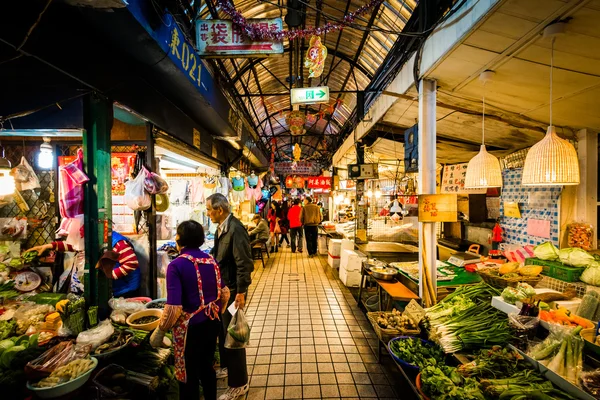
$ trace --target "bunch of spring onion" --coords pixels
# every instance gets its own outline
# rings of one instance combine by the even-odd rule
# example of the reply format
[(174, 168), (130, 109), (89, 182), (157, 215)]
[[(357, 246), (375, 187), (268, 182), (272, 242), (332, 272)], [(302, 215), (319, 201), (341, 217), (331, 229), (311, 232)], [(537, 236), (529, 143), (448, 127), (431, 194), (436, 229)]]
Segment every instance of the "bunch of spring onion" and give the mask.
[(426, 315), (430, 331), (430, 338), (438, 343), (447, 353), (451, 353), (466, 349), (489, 347), (493, 345), (504, 345), (513, 337), (510, 329), (506, 315), (491, 306), (491, 298), (501, 293), (483, 282), (482, 284), (461, 287), (447, 297), (437, 305), (426, 310)]

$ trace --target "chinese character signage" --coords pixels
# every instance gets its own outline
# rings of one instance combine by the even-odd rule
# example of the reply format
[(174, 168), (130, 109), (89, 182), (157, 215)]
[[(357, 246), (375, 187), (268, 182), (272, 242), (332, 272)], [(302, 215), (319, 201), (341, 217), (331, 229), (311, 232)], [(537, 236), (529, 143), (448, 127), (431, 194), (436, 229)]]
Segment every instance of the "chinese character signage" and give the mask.
[[(258, 41), (251, 41), (247, 36), (243, 35), (240, 27), (236, 25), (230, 20), (214, 20), (197, 20), (196, 24), (197, 44), (199, 54), (204, 57), (233, 57), (278, 54), (283, 54), (283, 42), (266, 40)], [(262, 29), (266, 29), (275, 31), (279, 31), (283, 29), (282, 18), (275, 18), (273, 19), (256, 19), (248, 20), (249, 23), (256, 24)]]
[(308, 185), (308, 189), (327, 189), (327, 190), (331, 189), (331, 177), (317, 176), (312, 176), (307, 178)]
[(329, 87), (325, 86), (320, 87), (302, 88), (292, 88), (290, 93), (291, 101), (291, 105), (300, 104), (306, 104), (327, 103), (329, 100)]
[(321, 167), (319, 163), (308, 161), (299, 161), (294, 163), (290, 162), (275, 162), (274, 164), (276, 174), (281, 175), (315, 175), (321, 173)]
[(461, 163), (463, 164), (446, 165), (443, 170), (441, 193), (474, 194), (479, 194), (486, 193), (488, 189), (468, 189), (464, 187), (467, 168), (468, 163)]
[(453, 194), (431, 194), (427, 195), (419, 195), (418, 212), (418, 218), (419, 222), (457, 222), (458, 213), (457, 208), (457, 195)]

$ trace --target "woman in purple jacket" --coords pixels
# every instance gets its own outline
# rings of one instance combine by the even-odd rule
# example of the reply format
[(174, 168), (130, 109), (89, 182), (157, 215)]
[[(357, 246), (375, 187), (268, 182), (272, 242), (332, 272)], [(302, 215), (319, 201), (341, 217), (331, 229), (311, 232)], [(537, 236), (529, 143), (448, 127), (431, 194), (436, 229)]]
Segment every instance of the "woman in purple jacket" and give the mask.
[(199, 248), (204, 242), (204, 230), (198, 222), (189, 220), (180, 224), (177, 228), (176, 242), (180, 255), (169, 264), (166, 277), (167, 283), (167, 302), (158, 327), (153, 333), (150, 340), (151, 345), (155, 347), (161, 346), (166, 331), (173, 329), (175, 361), (175, 375), (180, 383), (180, 399), (199, 399), (199, 382), (202, 384), (205, 400), (216, 400), (217, 389), (216, 380), (216, 373), (213, 367), (213, 361), (217, 339), (221, 325), (220, 321), (221, 307), (226, 305), (229, 297), (229, 290), (221, 280), (220, 270), (213, 257), (203, 252)]

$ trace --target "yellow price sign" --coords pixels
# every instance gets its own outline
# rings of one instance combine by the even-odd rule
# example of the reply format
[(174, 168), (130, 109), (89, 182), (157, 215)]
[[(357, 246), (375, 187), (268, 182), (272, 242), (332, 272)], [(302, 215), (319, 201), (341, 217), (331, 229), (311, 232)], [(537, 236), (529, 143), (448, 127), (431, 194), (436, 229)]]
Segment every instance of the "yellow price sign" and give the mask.
[(522, 218), (519, 206), (519, 204), (515, 202), (504, 202), (504, 216), (509, 217), (518, 218)]

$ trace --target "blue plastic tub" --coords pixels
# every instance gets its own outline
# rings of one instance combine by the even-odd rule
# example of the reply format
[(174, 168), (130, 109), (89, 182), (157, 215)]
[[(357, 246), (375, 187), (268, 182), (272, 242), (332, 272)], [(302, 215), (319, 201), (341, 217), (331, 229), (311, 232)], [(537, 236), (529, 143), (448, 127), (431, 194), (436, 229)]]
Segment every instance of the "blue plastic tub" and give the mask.
[(417, 365), (410, 364), (396, 356), (391, 349), (392, 342), (397, 341), (409, 339), (417, 339), (421, 341), (421, 342), (425, 344), (434, 347), (438, 346), (434, 343), (417, 337), (411, 336), (399, 336), (392, 339), (388, 342), (387, 348), (389, 353), (394, 360), (401, 365), (406, 372), (412, 372), (417, 373), (421, 370)]

